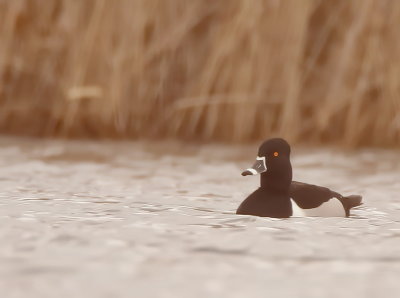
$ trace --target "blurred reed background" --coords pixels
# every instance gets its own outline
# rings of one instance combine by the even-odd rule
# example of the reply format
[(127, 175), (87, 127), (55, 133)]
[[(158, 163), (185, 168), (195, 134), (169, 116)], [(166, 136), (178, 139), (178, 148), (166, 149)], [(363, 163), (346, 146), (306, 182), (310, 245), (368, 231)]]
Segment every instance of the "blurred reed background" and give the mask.
[(400, 1), (390, 0), (300, 0), (170, 0), (0, 0), (0, 129), (1, 133), (41, 136), (108, 138), (181, 138), (187, 140), (242, 142), (280, 135), (294, 141), (317, 143), (338, 143), (351, 146), (400, 146)]

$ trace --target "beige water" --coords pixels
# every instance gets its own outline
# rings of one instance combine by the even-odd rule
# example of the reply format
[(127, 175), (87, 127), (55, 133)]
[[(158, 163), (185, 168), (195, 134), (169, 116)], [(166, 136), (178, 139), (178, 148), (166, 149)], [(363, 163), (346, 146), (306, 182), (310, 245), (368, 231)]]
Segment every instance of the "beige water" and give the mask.
[(354, 152), (320, 149), (292, 148), (292, 160), (295, 179), (327, 186), (344, 194), (354, 193), (364, 195), (364, 206), (354, 211), (352, 218), (308, 218), (272, 219), (234, 215), (236, 207), (258, 184), (257, 177), (240, 177), (241, 170), (252, 164), (256, 153), (256, 146), (234, 147), (218, 145), (189, 145), (169, 143), (101, 142), (72, 142), (1, 138), (0, 144), (0, 297), (260, 297), (400, 297), (400, 151), (364, 150)]

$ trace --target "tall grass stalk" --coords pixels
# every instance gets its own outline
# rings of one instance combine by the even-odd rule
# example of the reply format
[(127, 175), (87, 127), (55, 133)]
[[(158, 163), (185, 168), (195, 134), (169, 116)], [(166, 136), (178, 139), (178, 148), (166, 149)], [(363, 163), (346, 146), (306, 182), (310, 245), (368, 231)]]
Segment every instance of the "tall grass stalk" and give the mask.
[(215, 140), (242, 142), (280, 135), (292, 141), (341, 143), (350, 146), (372, 145), (381, 146), (400, 146), (400, 1), (380, 0), (339, 0), (333, 1), (299, 0), (173, 0), (84, 0), (80, 1), (60, 0), (0, 0), (0, 132), (41, 136), (138, 138), (143, 137), (153, 138), (170, 137), (197, 140)]

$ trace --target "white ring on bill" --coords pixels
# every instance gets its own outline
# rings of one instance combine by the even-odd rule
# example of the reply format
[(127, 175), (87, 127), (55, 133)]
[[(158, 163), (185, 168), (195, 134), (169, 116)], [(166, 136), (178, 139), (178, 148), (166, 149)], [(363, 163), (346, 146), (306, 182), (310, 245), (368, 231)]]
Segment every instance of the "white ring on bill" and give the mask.
[(252, 168), (249, 168), (245, 171), (248, 171), (252, 173), (252, 175), (257, 175), (258, 174), (256, 170)]

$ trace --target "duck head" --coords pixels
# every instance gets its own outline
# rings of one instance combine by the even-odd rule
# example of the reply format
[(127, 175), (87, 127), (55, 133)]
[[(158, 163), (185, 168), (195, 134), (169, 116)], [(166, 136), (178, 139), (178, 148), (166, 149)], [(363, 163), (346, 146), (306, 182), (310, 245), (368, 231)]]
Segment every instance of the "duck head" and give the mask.
[(292, 178), (292, 170), (290, 160), (290, 146), (283, 138), (272, 138), (262, 143), (258, 151), (258, 155), (255, 162), (252, 167), (249, 168), (242, 172), (242, 176), (261, 174), (261, 187), (277, 188), (282, 189), (289, 188)]

